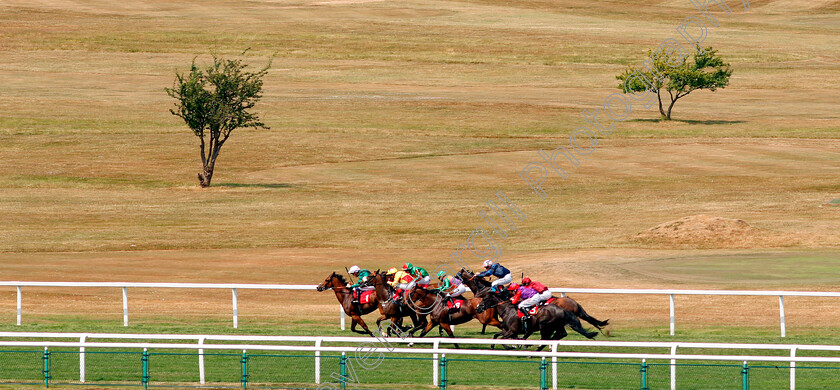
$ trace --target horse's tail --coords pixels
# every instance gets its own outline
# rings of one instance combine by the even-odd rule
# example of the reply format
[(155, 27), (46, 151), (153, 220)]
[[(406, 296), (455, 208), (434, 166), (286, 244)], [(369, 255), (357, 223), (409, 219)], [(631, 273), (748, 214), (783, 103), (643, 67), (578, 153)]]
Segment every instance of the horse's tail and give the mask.
[(582, 306), (578, 304), (578, 309), (576, 315), (580, 318), (589, 323), (595, 327), (600, 330), (608, 325), (610, 320), (600, 321), (591, 316), (584, 310)]

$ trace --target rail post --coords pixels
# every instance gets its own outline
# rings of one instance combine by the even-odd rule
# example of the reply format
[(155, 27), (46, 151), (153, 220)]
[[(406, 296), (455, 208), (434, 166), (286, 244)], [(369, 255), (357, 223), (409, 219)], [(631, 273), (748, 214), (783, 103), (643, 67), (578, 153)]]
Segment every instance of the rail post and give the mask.
[(146, 347), (145, 349), (144, 347), (141, 357), (142, 374), (141, 381), (144, 388), (147, 390), (150, 377), (149, 372), (149, 353)]
[(315, 347), (316, 347), (314, 363), (315, 363), (315, 383), (320, 385), (321, 381), (321, 351), (318, 349), (321, 347), (322, 341), (319, 337), (315, 342)]
[(17, 311), (17, 324), (18, 326), (22, 325), (22, 287), (18, 285), (16, 289), (17, 293), (16, 297)]
[(42, 357), (43, 363), (43, 378), (45, 387), (49, 388), (49, 382), (51, 378), (50, 371), (50, 357), (51, 353), (48, 347), (44, 347), (44, 352)]
[(345, 351), (344, 353), (343, 351), (340, 360), (340, 381), (342, 390), (346, 390), (346, 360), (347, 360)]
[(669, 294), (670, 312), (670, 335), (673, 336), (675, 335), (675, 305), (674, 294)]
[(124, 327), (128, 327), (129, 325), (128, 308), (127, 287), (122, 287), (123, 310)]
[(745, 390), (749, 390), (749, 371), (748, 362), (744, 360), (741, 373), (742, 375), (742, 389)]
[[(790, 390), (795, 390), (796, 386), (796, 375), (795, 373), (796, 369), (796, 362), (791, 360), (790, 365)], [(790, 352), (790, 356), (791, 358), (795, 358), (796, 356), (797, 348), (791, 348)]]
[(345, 316), (346, 318), (345, 312), (343, 306), (339, 305), (340, 311), (340, 328), (342, 331), (345, 330), (345, 321), (346, 323)]
[(242, 389), (246, 389), (249, 378), (248, 369), (248, 364), (249, 358), (246, 350), (243, 350), (241, 360), (241, 377)]
[[(201, 347), (198, 351), (198, 356), (199, 376), (200, 384), (205, 384), (206, 380), (205, 373), (205, 362), (204, 349)], [(197, 344), (202, 345), (206, 342), (204, 337), (200, 337)]]
[[(676, 359), (672, 358), (670, 361), (670, 390), (676, 390)], [(670, 355), (676, 356), (677, 346), (676, 344), (671, 347)]]
[(780, 321), (780, 325), (781, 337), (786, 337), (786, 330), (785, 315), (784, 300), (784, 296), (780, 295), (779, 298)]
[(238, 328), (238, 300), (237, 289), (233, 287), (232, 292), (232, 300), (233, 322), (233, 328)]
[[(86, 378), (86, 360), (85, 347), (79, 347), (79, 364), (80, 382), (85, 384)], [(80, 336), (80, 343), (85, 343), (87, 336)]]
[[(437, 386), (439, 383), (439, 353), (434, 353), (432, 357), (433, 367), (432, 366), (433, 372), (433, 385)], [(439, 348), (439, 341), (433, 341), (433, 349), (436, 350)]]
[[(558, 376), (557, 357), (552, 355), (552, 389), (556, 390), (558, 385)], [(556, 354), (558, 347), (558, 343), (556, 341), (553, 345), (552, 343), (551, 352)]]
[(546, 374), (546, 366), (547, 366), (545, 357), (543, 357), (540, 366), (541, 377), (541, 381), (540, 390), (546, 390), (548, 389), (547, 385)]
[(441, 390), (446, 390), (447, 386), (447, 363), (446, 356), (444, 353), (441, 357), (440, 364), (440, 371), (441, 373), (440, 382), (439, 386)]
[(640, 370), (641, 376), (641, 390), (649, 390), (648, 384), (647, 381), (647, 376), (648, 366), (645, 359), (643, 359), (642, 362)]

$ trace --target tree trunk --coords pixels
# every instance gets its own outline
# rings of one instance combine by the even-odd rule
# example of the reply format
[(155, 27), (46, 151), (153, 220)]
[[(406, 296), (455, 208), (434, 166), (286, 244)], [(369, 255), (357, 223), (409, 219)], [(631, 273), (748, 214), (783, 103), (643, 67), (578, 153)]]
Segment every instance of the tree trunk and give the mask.
[(672, 109), (677, 99), (673, 99), (668, 107), (667, 116), (666, 115), (667, 120), (671, 120), (671, 115)]
[(660, 90), (656, 90), (658, 91), (656, 92), (659, 105), (659, 109), (660, 111), (661, 117), (663, 120), (667, 120), (671, 118), (667, 117), (663, 108), (662, 101), (660, 93)]
[(201, 186), (203, 188), (209, 187), (211, 182), (215, 166), (215, 163), (220, 151), (222, 143), (218, 141), (214, 143), (210, 143), (214, 146), (211, 148), (211, 152), (207, 159), (202, 172), (198, 174), (198, 178)]
[(203, 171), (198, 174), (198, 178), (200, 183), (200, 186), (203, 188), (209, 187), (211, 183), (213, 172), (213, 168), (209, 166), (206, 166), (203, 170)]

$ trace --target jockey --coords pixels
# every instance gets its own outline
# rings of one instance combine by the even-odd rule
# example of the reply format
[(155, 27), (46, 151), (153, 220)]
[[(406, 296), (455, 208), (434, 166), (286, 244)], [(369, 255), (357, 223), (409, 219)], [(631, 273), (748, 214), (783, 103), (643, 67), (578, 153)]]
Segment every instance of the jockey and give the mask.
[(437, 275), (438, 279), (442, 282), (438, 289), (441, 291), (452, 290), (445, 294), (445, 298), (459, 298), (464, 299), (460, 296), (467, 290), (466, 286), (462, 283), (460, 279), (450, 275), (447, 275), (445, 271), (439, 271)]
[(428, 273), (423, 267), (415, 266), (410, 263), (406, 263), (403, 265), (403, 269), (414, 278), (407, 288), (407, 290), (411, 290), (416, 285), (423, 287), (427, 287), (431, 281), (430, 277)]
[(518, 308), (523, 314), (522, 320), (525, 328), (525, 332), (528, 333), (528, 321), (530, 317), (528, 310), (540, 301), (540, 297), (536, 290), (526, 286), (520, 286), (515, 283), (511, 283), (508, 287), (508, 291), (515, 291), (515, 294), (511, 301), (515, 306), (518, 302)]
[(370, 280), (371, 272), (366, 269), (362, 269), (356, 265), (354, 265), (349, 268), (348, 273), (358, 278), (356, 283), (352, 285), (348, 286), (348, 288), (355, 289), (355, 293), (353, 301), (358, 304), (358, 300), (362, 292), (367, 291), (374, 290), (375, 286), (367, 285)]
[(492, 275), (497, 277), (497, 279), (491, 283), (491, 291), (495, 292), (498, 285), (504, 286), (512, 281), (512, 275), (509, 270), (498, 263), (494, 263), (489, 259), (484, 261), (483, 265), (486, 270), (474, 276), (479, 277), (484, 277)]
[(395, 289), (395, 293), (392, 300), (399, 300), (402, 292), (408, 288), (408, 286), (412, 279), (411, 275), (402, 270), (398, 270), (393, 267), (388, 270), (387, 275), (392, 275), (393, 279), (388, 283)]
[(534, 289), (539, 295), (540, 299), (539, 303), (543, 303), (548, 301), (552, 296), (552, 294), (546, 286), (538, 282), (533, 282), (530, 278), (526, 277), (522, 279), (522, 285)]

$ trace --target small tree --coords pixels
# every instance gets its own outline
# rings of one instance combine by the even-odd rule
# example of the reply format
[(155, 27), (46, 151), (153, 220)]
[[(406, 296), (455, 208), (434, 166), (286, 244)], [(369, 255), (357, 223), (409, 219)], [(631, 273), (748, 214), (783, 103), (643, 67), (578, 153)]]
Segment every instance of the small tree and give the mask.
[(168, 95), (177, 100), (174, 109), (169, 109), (172, 114), (183, 119), (200, 141), (201, 160), (203, 169), (198, 175), (201, 187), (208, 187), (211, 183), (216, 161), (222, 147), (234, 130), (241, 127), (268, 128), (251, 110), (262, 96), (263, 78), (271, 65), (271, 61), (261, 70), (253, 72), (246, 71), (247, 65), (238, 60), (231, 60), (219, 58), (213, 55), (213, 64), (201, 70), (193, 61), (189, 73), (177, 73), (173, 88), (165, 88)]
[[(706, 89), (713, 91), (727, 86), (732, 72), (728, 64), (710, 47), (703, 49), (697, 47), (692, 60), (688, 60), (688, 55), (673, 57), (674, 51), (668, 51), (666, 47), (661, 47), (656, 50), (649, 50), (650, 60), (645, 62), (646, 66), (639, 68), (630, 67), (621, 74), (615, 77), (622, 82), (617, 86), (625, 93), (634, 93), (648, 91), (654, 92), (658, 100), (661, 117), (665, 120), (670, 120), (673, 107), (677, 100), (688, 95), (695, 90)], [(669, 102), (666, 112), (663, 106), (663, 88), (667, 95)]]

